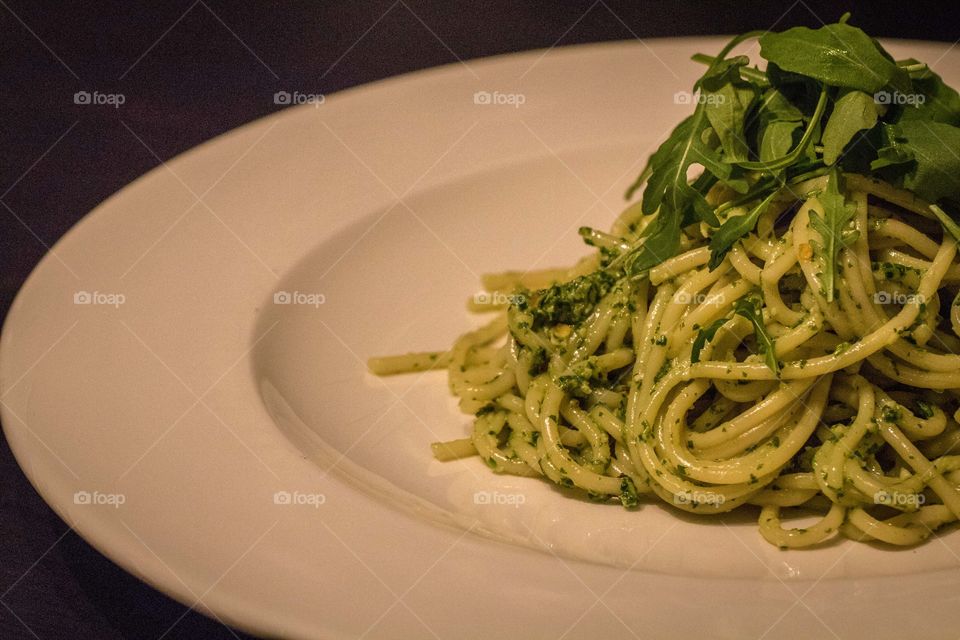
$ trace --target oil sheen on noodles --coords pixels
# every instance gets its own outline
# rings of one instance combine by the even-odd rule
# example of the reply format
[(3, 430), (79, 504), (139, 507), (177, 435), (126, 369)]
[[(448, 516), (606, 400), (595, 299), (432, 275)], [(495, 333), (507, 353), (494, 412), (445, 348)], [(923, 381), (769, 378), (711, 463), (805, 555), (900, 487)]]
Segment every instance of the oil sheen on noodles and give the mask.
[[(960, 516), (960, 416), (943, 412), (960, 397), (960, 316), (960, 266), (955, 239), (943, 231), (924, 201), (873, 178), (848, 174), (834, 178), (853, 213), (851, 234), (838, 255), (834, 299), (829, 301), (816, 255), (824, 242), (810, 216), (822, 214), (829, 177), (822, 176), (781, 188), (750, 234), (710, 270), (710, 227), (695, 224), (682, 230), (680, 251), (641, 277), (610, 277), (609, 263), (620, 249), (633, 245), (656, 216), (643, 216), (637, 204), (624, 211), (609, 232), (582, 231), (597, 251), (566, 270), (489, 275), (482, 282), (487, 294), (468, 303), (473, 311), (493, 313), (490, 323), (459, 338), (448, 351), (371, 359), (370, 370), (379, 375), (443, 368), (464, 412), (475, 416), (469, 438), (432, 444), (440, 461), (478, 455), (495, 472), (537, 477), (633, 508), (647, 499), (660, 499), (680, 510), (713, 516), (741, 508), (757, 510), (761, 536), (780, 547), (805, 547), (839, 536), (902, 545), (916, 544)], [(708, 203), (718, 207), (735, 195), (721, 187), (710, 191)], [(802, 529), (783, 521), (803, 515)], [(949, 328), (938, 326), (938, 315), (949, 318)]]

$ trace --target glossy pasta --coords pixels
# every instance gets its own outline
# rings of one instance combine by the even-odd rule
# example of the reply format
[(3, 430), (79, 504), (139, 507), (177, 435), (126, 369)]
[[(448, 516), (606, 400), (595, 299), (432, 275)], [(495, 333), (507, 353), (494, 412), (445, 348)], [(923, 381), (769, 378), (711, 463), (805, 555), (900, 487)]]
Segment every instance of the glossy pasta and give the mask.
[[(618, 248), (635, 242), (651, 219), (630, 206), (607, 233), (586, 233), (599, 250), (568, 270), (500, 274), (483, 279), (489, 293), (470, 307), (495, 313), (490, 323), (459, 338), (449, 351), (372, 359), (369, 368), (378, 375), (444, 367), (463, 412), (475, 415), (470, 437), (432, 445), (440, 461), (478, 454), (494, 472), (538, 477), (585, 492), (598, 501), (617, 499), (629, 508), (655, 498), (693, 514), (716, 515), (749, 505), (758, 510), (760, 534), (781, 548), (814, 545), (838, 535), (899, 545), (915, 544), (960, 516), (960, 415), (952, 413), (960, 395), (960, 307), (954, 299), (960, 280), (956, 241), (938, 228), (925, 203), (884, 183), (857, 174), (843, 177), (845, 199), (856, 208), (852, 225), (856, 238), (840, 251), (836, 299), (827, 301), (815, 249), (823, 241), (810, 223), (829, 179), (825, 176), (783, 188), (750, 234), (713, 269), (708, 268), (710, 228), (702, 224), (684, 228), (680, 252), (640, 277), (607, 275)], [(552, 322), (536, 311), (571, 287), (589, 288), (580, 323)], [(771, 342), (777, 366), (767, 363), (751, 321), (735, 309), (740, 300), (753, 300)], [(793, 529), (781, 522), (786, 512), (818, 516), (815, 524)], [(709, 199), (718, 206), (730, 192), (714, 188)]]

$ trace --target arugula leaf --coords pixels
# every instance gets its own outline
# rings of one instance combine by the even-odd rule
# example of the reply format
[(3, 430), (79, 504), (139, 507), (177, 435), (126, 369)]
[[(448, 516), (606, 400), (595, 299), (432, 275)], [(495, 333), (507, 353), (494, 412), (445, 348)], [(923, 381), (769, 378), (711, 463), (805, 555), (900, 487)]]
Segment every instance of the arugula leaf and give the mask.
[(742, 169), (770, 172), (777, 172), (788, 167), (798, 161), (806, 152), (820, 127), (820, 122), (828, 101), (828, 94), (825, 86), (820, 93), (816, 106), (802, 137), (795, 148), (785, 155), (769, 162), (762, 162), (749, 161), (735, 163)]
[(720, 140), (726, 160), (740, 161), (748, 159), (750, 150), (745, 138), (744, 130), (745, 116), (756, 99), (757, 91), (748, 84), (740, 82), (723, 84), (715, 91), (704, 93), (705, 114)]
[(960, 202), (960, 128), (945, 123), (920, 120), (907, 120), (885, 128), (889, 144), (878, 151), (878, 159), (871, 164), (871, 169), (878, 170), (904, 164), (895, 171), (888, 171), (885, 176), (897, 185), (912, 191), (922, 198), (935, 203), (945, 199)]
[(769, 194), (762, 201), (746, 214), (728, 217), (711, 238), (710, 245), (711, 254), (708, 266), (711, 271), (717, 268), (722, 262), (726, 255), (737, 241), (755, 228), (758, 219), (779, 193), (779, 189), (775, 189)]
[(770, 88), (763, 96), (759, 106), (761, 110), (760, 119), (766, 121), (782, 121), (801, 122), (804, 117), (803, 112), (784, 93), (780, 88)]
[(897, 185), (902, 178), (902, 174), (911, 168), (906, 166), (901, 167), (897, 166), (912, 162), (914, 158), (912, 151), (896, 125), (886, 124), (882, 126), (881, 141), (875, 151), (874, 158), (869, 164), (869, 170), (876, 172), (892, 167), (896, 167), (896, 171), (886, 171), (884, 177)]
[(702, 91), (701, 97), (706, 117), (720, 141), (726, 159), (747, 160), (750, 148), (744, 138), (744, 129), (745, 117), (757, 96), (757, 91), (751, 84), (743, 81), (739, 70), (750, 62), (748, 56), (739, 56), (719, 61), (710, 68), (698, 84)]
[(741, 69), (750, 63), (749, 56), (741, 55), (730, 58), (721, 58), (713, 59), (704, 75), (695, 83), (694, 87), (709, 91), (715, 91), (724, 85), (741, 80)]
[(640, 275), (656, 265), (668, 259), (674, 255), (679, 247), (680, 221), (679, 215), (675, 210), (667, 209), (661, 209), (657, 216), (649, 226), (645, 228), (641, 245), (636, 249), (626, 254), (625, 267), (628, 274), (634, 276)]
[(779, 378), (780, 372), (780, 364), (776, 357), (774, 340), (767, 331), (762, 316), (762, 301), (756, 295), (750, 295), (739, 299), (734, 304), (734, 312), (738, 315), (745, 317), (752, 323), (759, 353), (764, 356), (765, 363)]
[(857, 89), (872, 94), (890, 84), (899, 73), (897, 65), (888, 58), (869, 36), (859, 29), (846, 24), (837, 23), (814, 30), (804, 27), (795, 27), (780, 33), (768, 33), (760, 37), (761, 55), (780, 69), (809, 77), (831, 86)]
[[(739, 69), (740, 76), (745, 80), (750, 82), (759, 88), (765, 88), (769, 86), (769, 80), (765, 72), (760, 70), (755, 67), (744, 66)], [(717, 62), (718, 57), (700, 53), (692, 55), (690, 60), (710, 66)], [(737, 58), (731, 58), (730, 60), (736, 62)]]
[(855, 90), (842, 92), (835, 102), (833, 111), (828, 120), (822, 137), (823, 153), (823, 161), (828, 165), (834, 165), (844, 149), (860, 131), (872, 129), (876, 125), (879, 115), (878, 107), (874, 96)]
[(892, 56), (883, 47), (877, 39), (871, 38), (877, 50), (884, 57), (895, 66), (895, 70), (888, 85), (893, 91), (906, 95), (913, 92), (912, 80), (910, 72), (906, 69), (900, 66)]
[[(703, 134), (707, 127), (707, 123), (702, 103), (698, 103), (694, 114), (678, 126), (671, 135), (651, 157), (649, 164), (651, 169), (643, 194), (642, 212), (649, 215), (659, 210), (657, 220), (649, 238), (644, 243), (644, 248), (632, 262), (635, 269), (643, 270), (672, 256), (678, 247), (681, 222), (692, 217), (714, 225), (720, 224), (703, 194), (688, 183), (687, 175), (689, 167), (695, 163), (719, 172), (724, 179), (730, 176), (732, 168), (720, 161), (715, 152), (705, 144)], [(674, 233), (676, 238), (667, 238), (668, 233)]]
[(644, 214), (650, 215), (665, 205), (673, 211), (669, 215), (680, 214), (695, 198), (692, 189), (687, 181), (687, 171), (692, 163), (714, 163), (702, 140), (702, 134), (707, 125), (702, 104), (698, 104), (694, 115), (682, 122), (650, 158), (651, 172), (642, 196), (642, 210)]
[(691, 356), (691, 364), (697, 364), (700, 360), (700, 354), (707, 343), (713, 340), (717, 331), (727, 322), (727, 318), (719, 318), (707, 327), (701, 329), (693, 342)]
[(803, 112), (792, 103), (780, 89), (771, 88), (763, 95), (757, 108), (760, 125), (759, 146), (759, 157), (761, 162), (769, 163), (787, 154), (794, 145), (794, 135), (797, 129), (801, 127), (803, 122)]
[[(688, 183), (687, 176), (690, 165), (698, 164), (715, 177), (740, 192), (746, 192), (748, 185), (739, 175), (734, 175), (735, 169), (720, 158), (715, 147), (722, 144), (718, 136), (711, 136), (710, 123), (705, 112), (704, 101), (698, 100), (694, 114), (680, 123), (666, 140), (649, 159), (647, 166), (627, 192), (628, 200), (646, 182), (642, 199), (642, 212), (648, 215), (660, 210), (658, 223), (645, 244), (658, 252), (642, 251), (634, 257), (632, 264), (641, 270), (656, 256), (660, 261), (673, 255), (663, 255), (663, 250), (670, 248), (675, 252), (678, 241), (665, 238), (668, 231), (675, 228), (678, 235), (681, 222), (701, 220), (713, 226), (719, 225), (712, 208), (706, 201), (703, 194), (713, 180), (698, 181), (696, 189)], [(716, 91), (739, 76), (739, 69), (750, 61), (746, 56), (726, 59), (726, 54), (737, 44), (747, 38), (757, 36), (756, 31), (736, 37), (727, 44), (693, 88)], [(717, 144), (708, 143), (712, 139), (717, 139)]]
[(760, 162), (770, 163), (787, 154), (794, 145), (794, 135), (803, 123), (799, 121), (782, 121), (778, 120), (770, 123), (763, 129), (759, 151)]
[(649, 195), (645, 192), (649, 188), (649, 182), (655, 173), (662, 176), (669, 160), (674, 154), (677, 147), (683, 139), (689, 136), (694, 123), (694, 116), (692, 115), (684, 119), (676, 126), (668, 137), (649, 158), (645, 168), (636, 181), (628, 190), (625, 196), (629, 201), (644, 182), (648, 182), (642, 200), (642, 212), (648, 214), (653, 213), (659, 205), (659, 199), (654, 201), (650, 198), (662, 196), (662, 189), (653, 188)]
[(856, 213), (856, 206), (848, 204), (839, 189), (839, 175), (835, 168), (830, 175), (825, 192), (818, 197), (824, 211), (822, 217), (812, 209), (809, 216), (810, 226), (821, 236), (821, 242), (810, 241), (815, 247), (823, 265), (822, 278), (826, 300), (831, 303), (835, 298), (836, 282), (836, 264), (840, 250), (857, 239), (859, 231), (849, 227)]
[[(900, 121), (913, 120), (924, 120), (960, 126), (960, 94), (955, 90), (944, 83), (941, 77), (927, 67), (913, 79), (913, 85), (915, 92), (906, 98), (913, 98), (903, 108), (900, 117)], [(919, 64), (914, 60), (907, 60), (903, 63), (909, 63)]]

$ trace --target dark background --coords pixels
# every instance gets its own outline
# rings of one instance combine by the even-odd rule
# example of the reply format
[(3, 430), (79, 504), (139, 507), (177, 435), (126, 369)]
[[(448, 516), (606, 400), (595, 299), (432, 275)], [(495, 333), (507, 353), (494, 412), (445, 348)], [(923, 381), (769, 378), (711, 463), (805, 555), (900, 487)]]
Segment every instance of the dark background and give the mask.
[[(159, 164), (205, 140), (281, 108), (273, 103), (274, 91), (329, 94), (343, 88), (418, 69), (507, 52), (596, 41), (736, 32), (836, 21), (842, 6), (854, 12), (853, 23), (878, 36), (957, 41), (960, 35), (960, 2), (807, 2), (558, 0), (553, 2), (400, 0), (252, 2), (221, 0), (173, 0), (151, 4), (125, 0), (0, 0), (0, 320), (4, 317), (19, 287), (42, 256), (73, 224), (112, 193)], [(181, 606), (121, 570), (80, 539), (41, 500), (18, 468), (4, 439), (0, 444), (0, 639), (215, 639), (248, 637)], [(127, 100), (119, 109), (74, 104), (74, 92), (122, 93)]]

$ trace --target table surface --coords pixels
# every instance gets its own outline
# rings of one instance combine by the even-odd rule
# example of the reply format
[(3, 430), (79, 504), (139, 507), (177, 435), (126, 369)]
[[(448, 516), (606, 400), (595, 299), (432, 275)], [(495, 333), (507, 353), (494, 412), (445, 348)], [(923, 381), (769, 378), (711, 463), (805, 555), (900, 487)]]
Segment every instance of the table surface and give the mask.
[[(127, 1), (0, 0), (0, 150), (0, 321), (4, 317), (19, 287), (42, 256), (72, 225), (111, 194), (164, 161), (212, 137), (277, 110), (272, 97), (278, 91), (325, 94), (400, 73), (494, 54), (597, 41), (725, 33), (835, 21), (836, 2), (662, 1), (566, 0), (562, 3), (507, 0), (462, 2), (432, 0), (292, 1), (279, 3), (215, 0), (184, 0), (150, 4)], [(132, 577), (88, 545), (45, 505), (21, 472), (4, 439), (0, 444), (0, 639), (213, 639), (250, 637), (192, 611)], [(957, 41), (960, 9), (956, 3), (849, 2), (856, 24), (879, 36)], [(75, 104), (74, 93), (122, 94), (125, 102), (117, 108)]]

